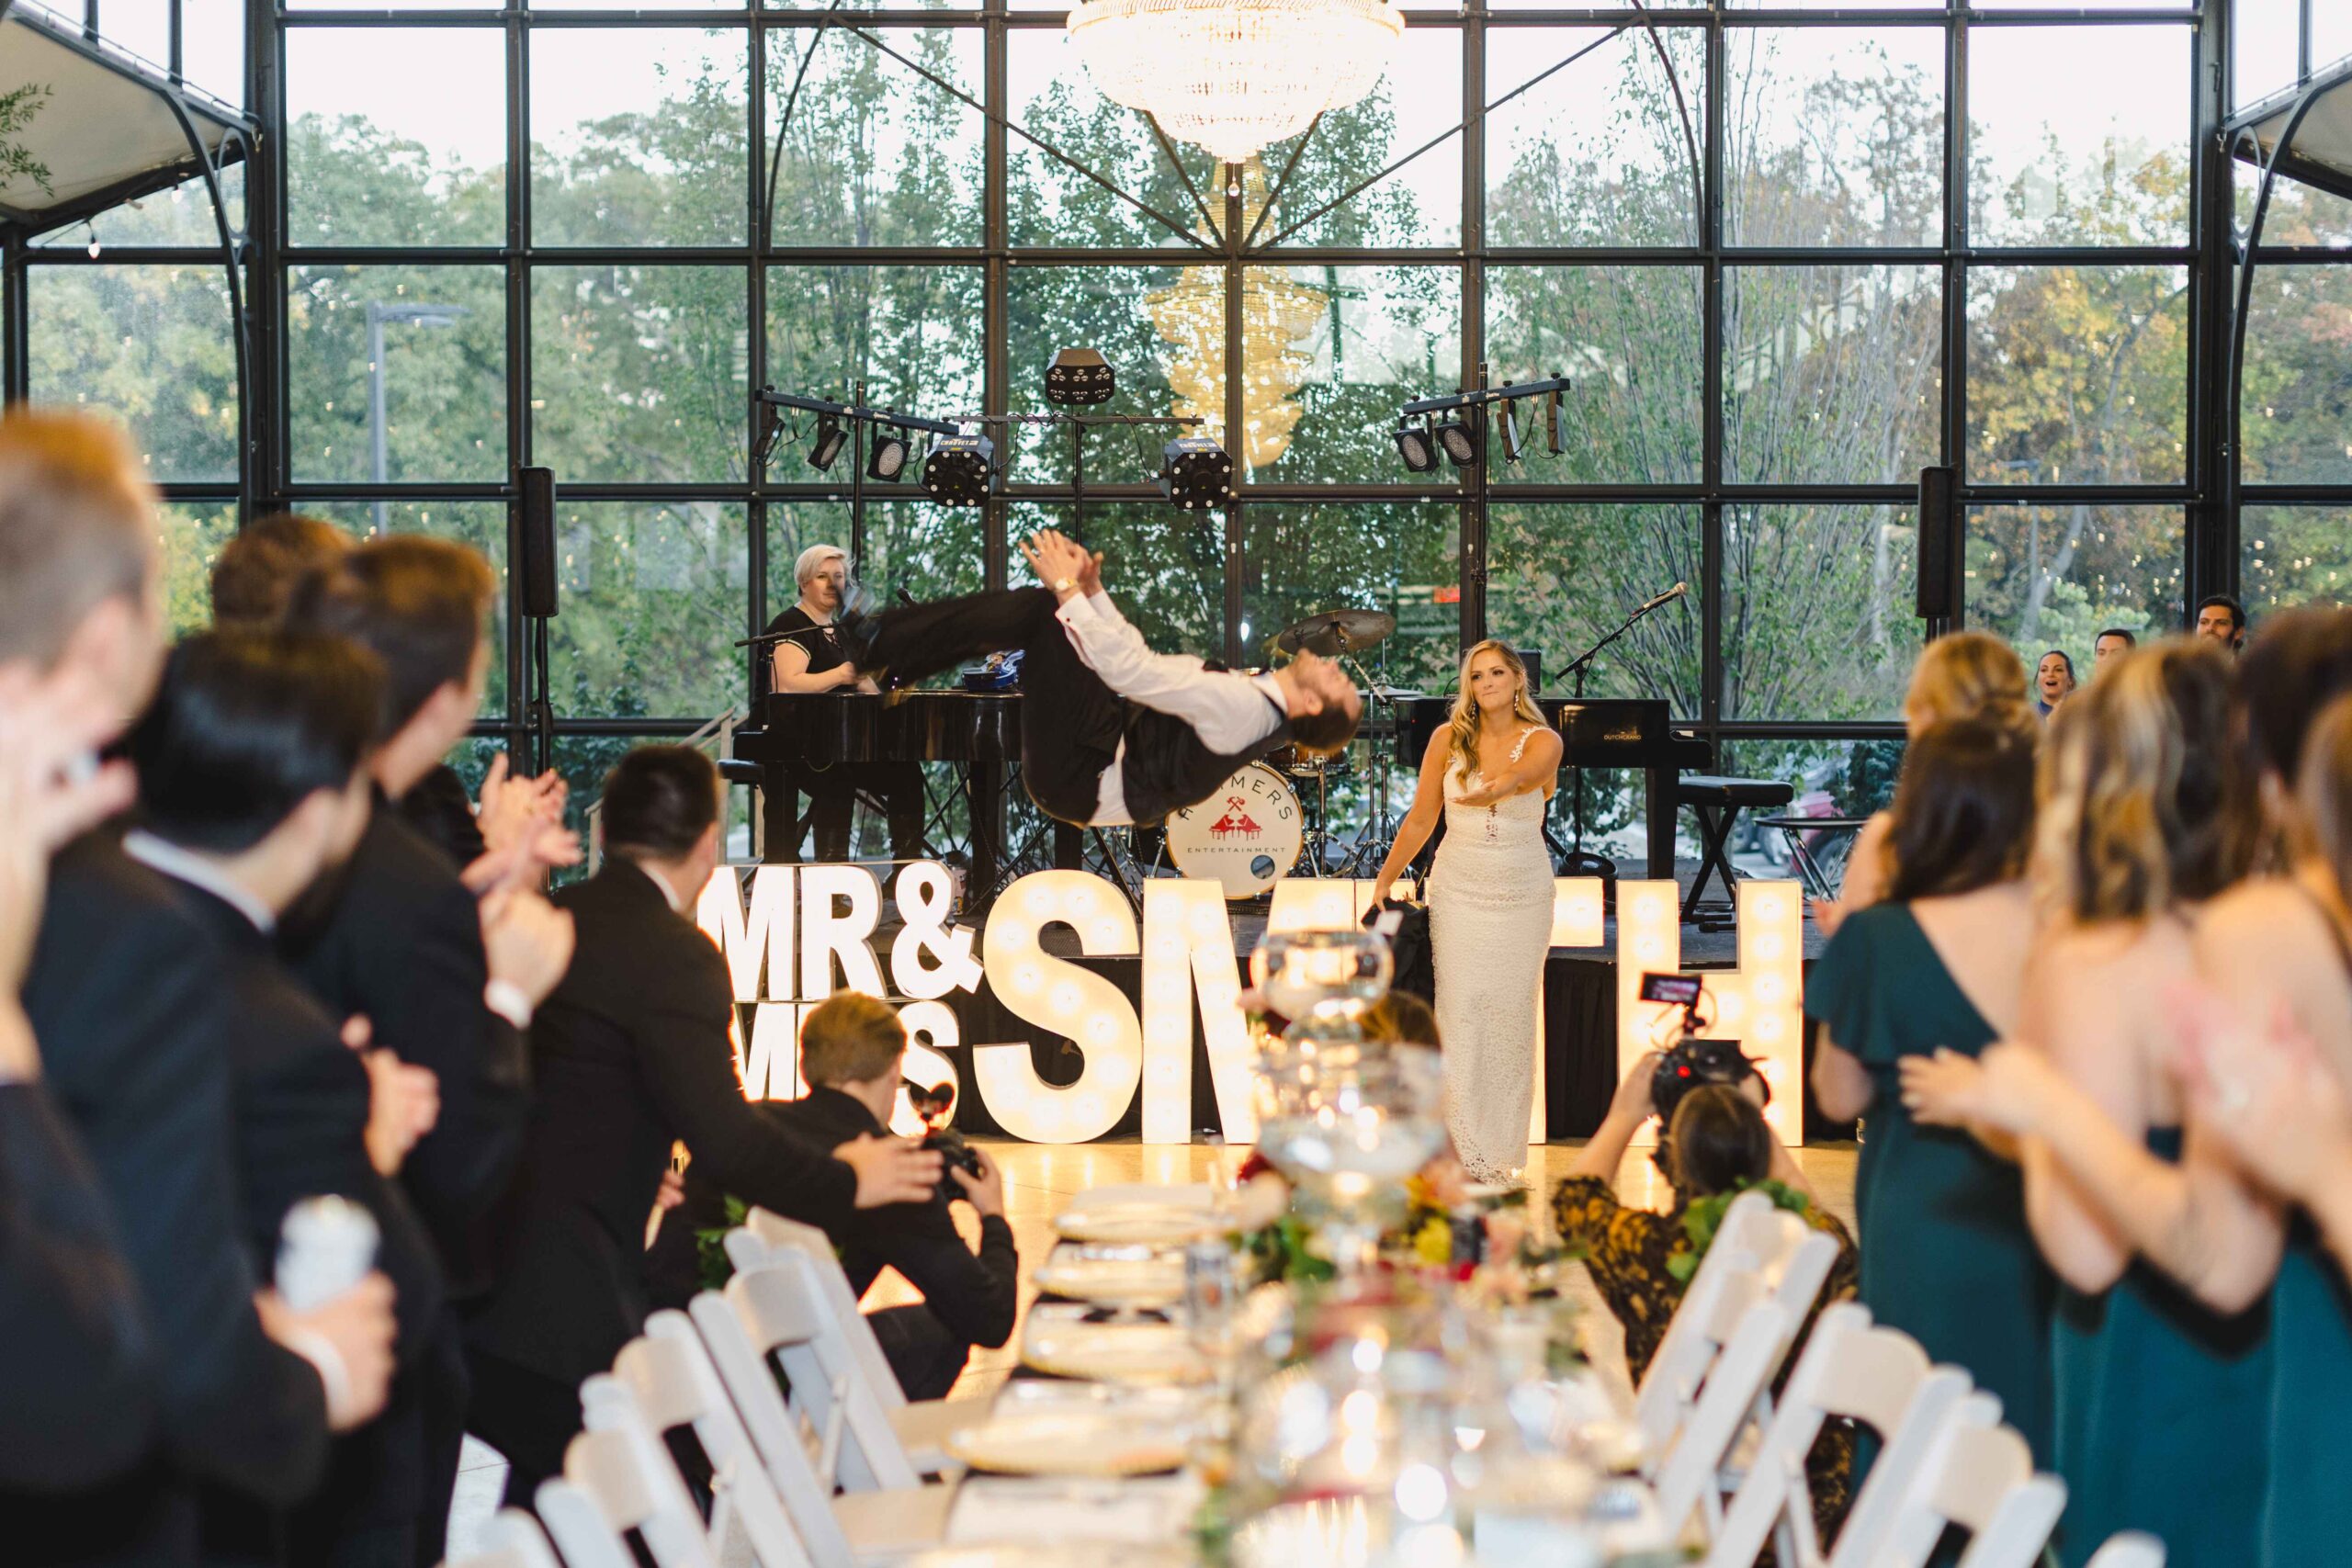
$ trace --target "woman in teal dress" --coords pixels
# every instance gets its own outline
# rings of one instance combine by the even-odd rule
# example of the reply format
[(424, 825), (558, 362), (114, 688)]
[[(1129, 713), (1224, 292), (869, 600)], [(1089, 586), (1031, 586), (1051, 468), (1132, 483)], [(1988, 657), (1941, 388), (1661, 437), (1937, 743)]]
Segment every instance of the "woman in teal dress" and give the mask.
[(2004, 1416), (2043, 1456), (2049, 1451), (2049, 1316), (2053, 1285), (2028, 1232), (2019, 1171), (1960, 1130), (1915, 1124), (1899, 1101), (1899, 1064), (1943, 1047), (1973, 1055), (2013, 1030), (2031, 935), (2030, 898), (2022, 878), (2033, 817), (2034, 723), (2023, 713), (2021, 690), (2015, 711), (1931, 725), (1914, 738), (1888, 824), (1884, 901), (1847, 915), (1806, 982), (1806, 1012), (1823, 1022), (1812, 1082), (1825, 1115), (1865, 1122), (1856, 1195), (1860, 1264), (1858, 1297), (1878, 1321), (1917, 1337), (1933, 1360), (1960, 1366), (2001, 1400)]

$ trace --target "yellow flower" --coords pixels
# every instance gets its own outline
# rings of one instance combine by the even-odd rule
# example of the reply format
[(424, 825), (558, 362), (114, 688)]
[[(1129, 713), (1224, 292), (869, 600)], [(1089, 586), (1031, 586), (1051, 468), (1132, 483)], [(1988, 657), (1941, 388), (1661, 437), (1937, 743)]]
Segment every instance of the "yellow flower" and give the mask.
[(1413, 1250), (1417, 1260), (1425, 1265), (1441, 1268), (1452, 1262), (1453, 1239), (1450, 1224), (1442, 1217), (1434, 1217), (1424, 1224), (1414, 1238)]

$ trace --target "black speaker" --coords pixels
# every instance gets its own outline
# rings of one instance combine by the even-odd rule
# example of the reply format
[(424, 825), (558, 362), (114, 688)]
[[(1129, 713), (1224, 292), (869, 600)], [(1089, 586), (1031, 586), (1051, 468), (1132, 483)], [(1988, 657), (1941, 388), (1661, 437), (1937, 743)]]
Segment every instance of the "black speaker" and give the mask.
[(1956, 468), (1932, 466), (1920, 471), (1917, 525), (1918, 551), (1916, 601), (1916, 613), (1923, 618), (1942, 619), (1950, 629), (1960, 629), (1964, 615), (1964, 540), (1962, 515), (1956, 501)]
[(1538, 695), (1543, 691), (1543, 670), (1544, 655), (1541, 649), (1517, 649), (1515, 652), (1524, 666), (1528, 691), (1531, 696)]
[(552, 470), (546, 468), (525, 468), (517, 470), (520, 513), (519, 564), (523, 615), (537, 617), (554, 617), (558, 613), (558, 579), (555, 537), (555, 490)]

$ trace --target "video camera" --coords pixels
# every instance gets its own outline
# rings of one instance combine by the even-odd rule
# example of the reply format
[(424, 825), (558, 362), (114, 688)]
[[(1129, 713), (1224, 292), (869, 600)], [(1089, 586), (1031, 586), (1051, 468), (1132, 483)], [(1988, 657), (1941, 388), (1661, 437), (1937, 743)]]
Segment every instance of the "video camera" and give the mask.
[(923, 1121), (926, 1129), (921, 1146), (940, 1153), (943, 1157), (942, 1178), (935, 1192), (936, 1201), (944, 1206), (967, 1195), (949, 1171), (959, 1167), (977, 1179), (984, 1174), (978, 1155), (961, 1134), (949, 1125), (955, 1100), (955, 1086), (951, 1081), (930, 1089), (902, 1077), (902, 1084), (914, 1112)]
[(1652, 1104), (1662, 1123), (1670, 1126), (1676, 1108), (1690, 1089), (1710, 1084), (1737, 1085), (1751, 1076), (1756, 1077), (1769, 1102), (1770, 1089), (1751, 1059), (1742, 1053), (1737, 1041), (1700, 1037), (1700, 1010), (1705, 995), (1702, 978), (1696, 976), (1649, 972), (1643, 976), (1640, 997), (1644, 1001), (1681, 1007), (1684, 1015), (1679, 1040), (1662, 1054), (1652, 1074)]

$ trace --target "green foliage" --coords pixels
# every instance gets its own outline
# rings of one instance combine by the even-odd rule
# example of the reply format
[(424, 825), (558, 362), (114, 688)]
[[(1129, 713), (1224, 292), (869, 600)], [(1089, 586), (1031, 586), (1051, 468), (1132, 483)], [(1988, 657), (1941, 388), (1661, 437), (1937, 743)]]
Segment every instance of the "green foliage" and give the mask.
[(723, 1197), (724, 1224), (720, 1227), (696, 1230), (695, 1234), (697, 1277), (701, 1289), (722, 1290), (736, 1271), (724, 1246), (727, 1234), (745, 1223), (749, 1211), (743, 1201), (731, 1195)]
[(54, 95), (47, 84), (27, 83), (0, 95), (0, 180), (20, 176), (31, 179), (46, 197), (55, 195), (50, 168), (18, 140)]
[(1731, 1191), (1692, 1200), (1684, 1210), (1681, 1224), (1688, 1248), (1675, 1252), (1668, 1260), (1668, 1271), (1678, 1282), (1687, 1285), (1712, 1244), (1732, 1201), (1747, 1190), (1759, 1191), (1769, 1198), (1775, 1208), (1804, 1217), (1811, 1213), (1811, 1201), (1804, 1194), (1774, 1179), (1769, 1179), (1757, 1182), (1741, 1182)]

